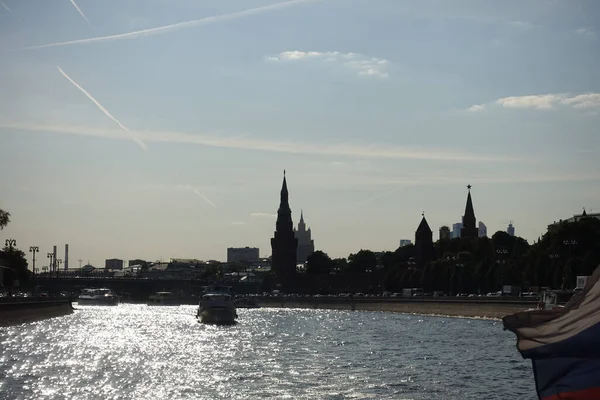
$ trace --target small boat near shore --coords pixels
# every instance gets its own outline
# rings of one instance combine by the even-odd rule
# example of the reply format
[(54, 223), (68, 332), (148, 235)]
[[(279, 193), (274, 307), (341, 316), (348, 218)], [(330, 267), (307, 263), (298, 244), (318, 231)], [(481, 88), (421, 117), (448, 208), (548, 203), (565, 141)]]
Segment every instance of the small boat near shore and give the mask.
[(197, 313), (197, 317), (200, 322), (207, 324), (218, 324), (227, 325), (236, 323), (237, 316), (236, 307), (231, 292), (231, 288), (227, 286), (216, 285), (214, 286), (208, 286), (204, 288), (204, 293), (201, 299)]
[(236, 308), (260, 308), (260, 306), (257, 301), (253, 298), (249, 297), (243, 297), (234, 300), (234, 305), (235, 303)]
[(171, 292), (162, 291), (164, 292), (157, 292), (149, 297), (147, 301), (147, 306), (177, 306), (181, 305), (181, 301), (178, 295)]
[(111, 306), (115, 306), (119, 304), (119, 298), (116, 293), (111, 290), (107, 288), (92, 288), (88, 289), (83, 289), (77, 299), (78, 305), (94, 305)]

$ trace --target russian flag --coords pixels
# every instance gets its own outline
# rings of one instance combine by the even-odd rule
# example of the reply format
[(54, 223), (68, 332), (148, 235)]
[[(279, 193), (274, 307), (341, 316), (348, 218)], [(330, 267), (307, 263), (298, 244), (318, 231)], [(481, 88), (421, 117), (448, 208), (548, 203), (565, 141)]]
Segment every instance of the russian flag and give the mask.
[(517, 347), (522, 356), (532, 360), (537, 393), (541, 400), (581, 400), (600, 399), (600, 265), (590, 278), (582, 292), (574, 295), (564, 308), (549, 310), (524, 311), (503, 318), (504, 327), (517, 335)]

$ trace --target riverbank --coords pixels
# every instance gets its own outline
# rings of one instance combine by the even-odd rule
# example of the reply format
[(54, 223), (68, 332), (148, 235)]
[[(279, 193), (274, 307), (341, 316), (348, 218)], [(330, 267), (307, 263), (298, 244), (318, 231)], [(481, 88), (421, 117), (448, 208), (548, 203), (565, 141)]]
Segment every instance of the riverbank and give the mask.
[(300, 298), (296, 299), (268, 297), (258, 299), (259, 306), (264, 307), (327, 309), (332, 309), (362, 311), (373, 311), (401, 313), (476, 318), (488, 318), (497, 319), (507, 315), (536, 307), (536, 301), (520, 300), (494, 300), (478, 299), (474, 300), (446, 299), (352, 299), (326, 298)]
[(43, 299), (25, 299), (3, 300), (0, 304), (0, 326), (7, 326), (36, 321), (66, 315), (73, 313), (73, 308), (70, 299)]

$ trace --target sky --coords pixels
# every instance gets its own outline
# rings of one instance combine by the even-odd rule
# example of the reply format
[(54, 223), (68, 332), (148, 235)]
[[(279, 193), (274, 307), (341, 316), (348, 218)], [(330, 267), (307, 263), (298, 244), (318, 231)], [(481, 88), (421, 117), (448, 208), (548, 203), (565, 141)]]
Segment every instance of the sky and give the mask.
[(459, 222), (464, 212), (467, 184), (471, 184), (476, 217), (487, 225), (489, 235), (513, 222), (518, 235), (533, 243), (556, 220), (600, 209), (600, 2), (593, 0), (452, 0), (203, 0), (0, 0), (0, 208), (10, 212), (12, 223), (0, 232), (0, 239), (14, 238), (21, 249), (39, 245), (38, 267), (54, 245), (70, 244), (70, 267), (78, 266), (77, 259), (103, 268), (105, 258), (164, 260), (172, 257), (225, 260), (227, 247), (259, 246), (262, 256), (269, 257), (284, 168), (286, 172), (293, 218), (297, 224), (302, 209), (317, 248), (336, 258), (364, 249), (395, 250), (401, 239), (413, 239), (423, 211), (437, 239), (439, 227)]

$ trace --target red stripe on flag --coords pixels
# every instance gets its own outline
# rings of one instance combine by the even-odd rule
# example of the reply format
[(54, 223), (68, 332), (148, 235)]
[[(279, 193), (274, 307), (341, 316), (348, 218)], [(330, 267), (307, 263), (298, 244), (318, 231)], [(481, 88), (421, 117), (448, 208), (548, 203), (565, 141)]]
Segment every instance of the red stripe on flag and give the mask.
[(577, 391), (569, 392), (565, 392), (553, 395), (548, 397), (545, 397), (541, 400), (587, 400), (600, 399), (600, 386), (595, 388), (591, 388)]

